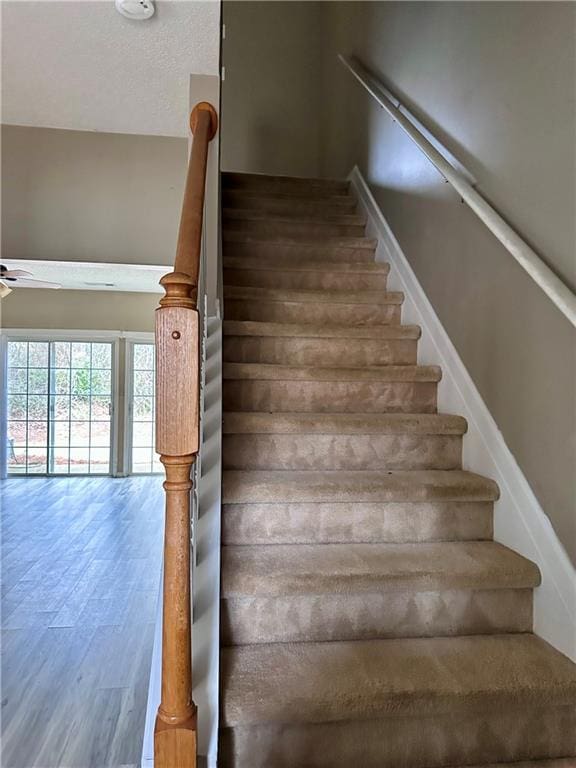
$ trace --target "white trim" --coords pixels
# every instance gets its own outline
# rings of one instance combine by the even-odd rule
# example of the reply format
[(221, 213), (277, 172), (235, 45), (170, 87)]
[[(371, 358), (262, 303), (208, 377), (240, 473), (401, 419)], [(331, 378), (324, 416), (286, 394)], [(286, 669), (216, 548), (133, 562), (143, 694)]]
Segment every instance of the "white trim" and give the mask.
[(124, 331), (118, 330), (52, 329), (3, 328), (0, 334), (8, 338), (20, 338), (24, 337), (33, 340), (49, 340), (53, 341), (66, 340), (84, 340), (97, 342), (102, 341), (108, 341), (120, 338), (137, 341), (154, 341), (154, 332), (146, 332)]
[(7, 470), (7, 402), (8, 404), (7, 395), (8, 384), (7, 375), (7, 337), (0, 333), (0, 480), (6, 479), (8, 475)]
[(385, 90), (375, 77), (354, 57), (348, 58), (339, 53), (338, 58), (382, 108), (392, 117), (459, 195), (462, 199), (530, 276), (572, 325), (576, 327), (576, 295), (547, 265), (541, 258), (498, 213), (445, 158), (437, 149), (390, 99), (390, 92)]
[(495, 479), (500, 488), (501, 496), (495, 507), (495, 539), (537, 563), (542, 573), (542, 585), (534, 592), (534, 631), (576, 662), (576, 572), (545, 513), (535, 496), (456, 350), (427, 297), (360, 171), (356, 166), (348, 177), (368, 218), (367, 233), (379, 239), (375, 260), (390, 262), (390, 284), (392, 289), (402, 290), (405, 295), (403, 310), (404, 321), (422, 326), (422, 337), (419, 343), (419, 362), (439, 364), (444, 374), (439, 385), (439, 410), (463, 414), (468, 422), (468, 432), (464, 441), (463, 466)]
[(109, 464), (110, 470), (110, 474), (113, 478), (118, 476), (118, 468), (117, 463), (118, 459), (119, 439), (119, 410), (120, 388), (120, 339), (116, 338), (112, 342), (112, 390), (111, 405), (112, 409), (111, 420), (111, 434)]

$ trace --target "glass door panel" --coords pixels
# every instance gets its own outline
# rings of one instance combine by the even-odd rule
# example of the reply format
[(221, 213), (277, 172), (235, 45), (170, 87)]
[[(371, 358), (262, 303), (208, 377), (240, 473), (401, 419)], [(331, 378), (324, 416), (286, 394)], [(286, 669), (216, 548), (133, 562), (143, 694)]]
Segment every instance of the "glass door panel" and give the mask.
[(154, 449), (155, 439), (155, 344), (135, 343), (132, 346), (131, 431), (131, 473), (153, 473), (162, 472), (163, 468)]
[(112, 395), (112, 343), (63, 341), (21, 342), (8, 341), (8, 471), (12, 473), (31, 474), (110, 474)]

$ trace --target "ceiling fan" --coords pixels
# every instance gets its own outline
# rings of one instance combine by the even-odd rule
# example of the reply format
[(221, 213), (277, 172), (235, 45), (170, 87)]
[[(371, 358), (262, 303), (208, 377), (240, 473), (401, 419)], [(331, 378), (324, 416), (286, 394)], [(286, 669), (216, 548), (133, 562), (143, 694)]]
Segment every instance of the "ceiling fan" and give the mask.
[(2, 298), (10, 293), (14, 287), (33, 288), (42, 288), (57, 289), (61, 288), (61, 284), (35, 279), (32, 273), (25, 270), (17, 269), (10, 270), (4, 265), (0, 264), (0, 298)]

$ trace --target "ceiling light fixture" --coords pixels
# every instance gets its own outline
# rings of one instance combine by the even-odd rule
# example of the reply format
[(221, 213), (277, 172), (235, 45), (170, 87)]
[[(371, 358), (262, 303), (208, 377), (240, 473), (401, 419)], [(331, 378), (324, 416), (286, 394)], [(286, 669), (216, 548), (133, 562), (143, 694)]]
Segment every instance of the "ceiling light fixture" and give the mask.
[(126, 18), (134, 20), (145, 20), (150, 18), (155, 14), (155, 9), (153, 0), (115, 0), (115, 6), (117, 11)]

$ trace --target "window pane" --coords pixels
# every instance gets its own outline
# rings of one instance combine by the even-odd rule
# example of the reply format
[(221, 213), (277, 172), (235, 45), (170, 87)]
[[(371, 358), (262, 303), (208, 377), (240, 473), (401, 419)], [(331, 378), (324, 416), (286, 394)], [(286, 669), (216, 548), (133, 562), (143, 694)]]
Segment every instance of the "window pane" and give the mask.
[(8, 454), (10, 454), (11, 449), (17, 447), (25, 447), (26, 443), (27, 426), (25, 421), (9, 421), (7, 425), (8, 450)]
[(83, 448), (75, 447), (70, 449), (70, 473), (88, 473), (89, 469), (89, 452), (88, 448)]
[(46, 473), (47, 469), (47, 450), (46, 446), (32, 446), (28, 448), (27, 463), (27, 469), (28, 473)]
[(145, 370), (153, 370), (154, 366), (154, 345), (150, 344), (136, 344), (134, 347), (134, 369), (136, 370), (140, 369)]
[(19, 447), (15, 447), (8, 450), (7, 463), (8, 471), (12, 473), (14, 472), (24, 474), (26, 470), (26, 452), (25, 448)]
[(31, 367), (48, 367), (48, 362), (49, 342), (29, 342), (29, 356), (28, 365)]
[(54, 342), (52, 345), (53, 352), (52, 357), (54, 368), (69, 368), (71, 360), (71, 346), (70, 342)]
[(70, 424), (70, 445), (72, 446), (81, 447), (88, 446), (89, 440), (90, 425), (88, 421), (72, 421)]
[(28, 392), (31, 393), (43, 394), (48, 392), (48, 369), (44, 368), (38, 369), (30, 368), (28, 372)]
[(112, 345), (109, 343), (92, 343), (92, 368), (111, 368), (111, 361)]
[(48, 426), (46, 421), (28, 421), (27, 438), (28, 445), (37, 445), (46, 446), (48, 441)]
[(87, 369), (78, 369), (72, 370), (71, 377), (71, 391), (73, 395), (88, 396), (90, 393), (90, 371)]
[(154, 420), (154, 403), (152, 397), (134, 397), (133, 415), (135, 420), (145, 421), (146, 420)]
[(67, 396), (51, 396), (51, 406), (52, 418), (56, 420), (68, 420), (70, 416), (70, 398)]
[(28, 419), (33, 420), (47, 420), (47, 397), (44, 395), (30, 395), (28, 398)]
[(102, 421), (106, 421), (110, 419), (111, 407), (111, 401), (109, 397), (94, 396), (91, 401), (91, 419), (94, 421), (98, 420)]
[(105, 447), (110, 445), (110, 421), (106, 422), (91, 422), (91, 432), (90, 445), (93, 446)]
[(8, 366), (15, 366), (26, 367), (28, 363), (27, 361), (28, 355), (28, 342), (12, 342), (8, 342)]
[(69, 470), (69, 449), (66, 447), (56, 447), (52, 449), (52, 471), (58, 474), (62, 473), (67, 474)]
[(53, 374), (51, 388), (52, 392), (56, 394), (67, 394), (70, 390), (70, 373), (68, 369), (55, 370)]
[(7, 405), (8, 419), (13, 420), (26, 420), (27, 406), (26, 408), (27, 399), (26, 395), (9, 395)]
[(90, 416), (90, 398), (88, 397), (72, 396), (71, 403), (71, 418), (74, 420), (87, 420)]
[(111, 393), (111, 370), (93, 370), (91, 376), (91, 386), (93, 395), (107, 395)]
[(72, 368), (88, 368), (90, 365), (90, 361), (91, 347), (90, 343), (78, 342), (72, 342), (72, 351), (71, 364)]
[(152, 469), (152, 452), (151, 448), (139, 448), (135, 447), (133, 450), (133, 454), (132, 471), (136, 473), (149, 473)]
[(57, 421), (53, 423), (52, 428), (53, 442), (55, 446), (62, 447), (68, 446), (70, 441), (69, 437), (70, 429), (70, 425), (68, 421)]
[(27, 372), (25, 368), (16, 368), (10, 367), (8, 371), (8, 392), (15, 393), (26, 393), (27, 389)]
[(144, 447), (153, 445), (153, 422), (134, 422), (133, 429), (133, 445), (136, 447)]
[(154, 393), (154, 375), (152, 371), (134, 371), (134, 395), (138, 396), (153, 395)]
[(109, 471), (109, 448), (92, 448), (90, 452), (90, 472), (97, 472), (101, 473)]

